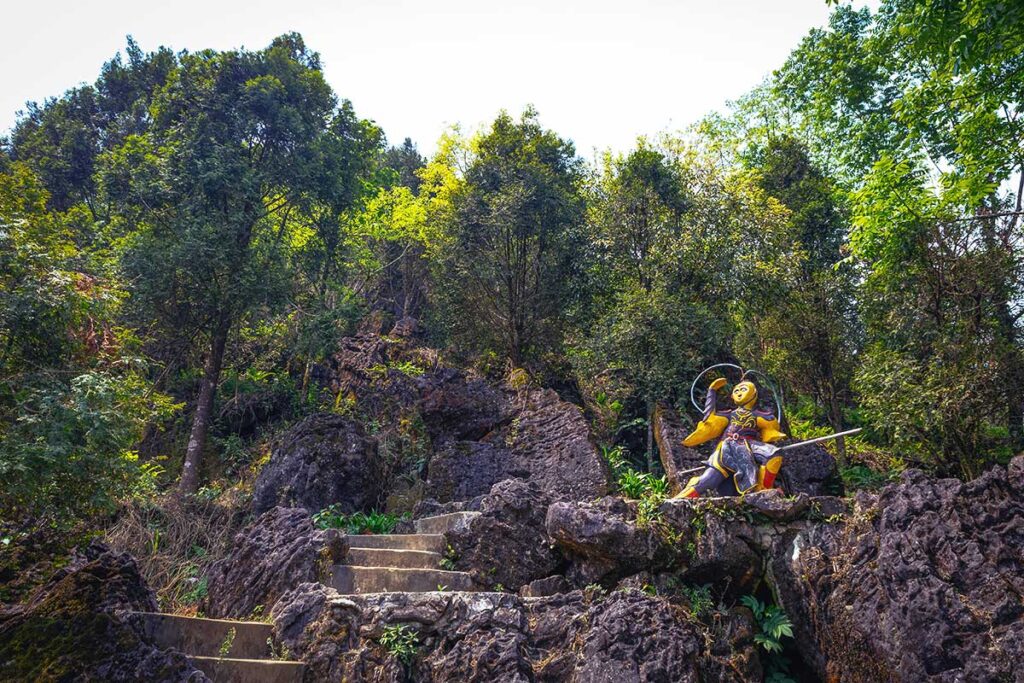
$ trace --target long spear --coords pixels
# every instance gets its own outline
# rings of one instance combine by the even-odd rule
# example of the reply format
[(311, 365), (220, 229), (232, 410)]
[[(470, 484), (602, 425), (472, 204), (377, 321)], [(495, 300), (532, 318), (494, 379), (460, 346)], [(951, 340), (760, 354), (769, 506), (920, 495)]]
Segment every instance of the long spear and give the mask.
[[(861, 432), (863, 428), (852, 429), (824, 436), (806, 440), (776, 448), (775, 452), (792, 449), (806, 445), (822, 442), (844, 436), (851, 435)], [(677, 476), (679, 476), (705, 470), (707, 466), (703, 465), (677, 473)]]

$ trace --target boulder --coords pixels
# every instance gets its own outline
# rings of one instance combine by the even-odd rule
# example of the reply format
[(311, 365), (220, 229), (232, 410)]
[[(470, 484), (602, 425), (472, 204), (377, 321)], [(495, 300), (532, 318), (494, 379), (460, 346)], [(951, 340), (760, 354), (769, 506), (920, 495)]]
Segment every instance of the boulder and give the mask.
[(432, 457), (428, 466), (426, 494), (433, 499), (446, 502), (465, 501), (487, 494), (496, 483), (511, 477), (526, 479), (531, 475), (528, 470), (516, 467), (516, 459), (509, 450), (493, 444), (473, 441), (460, 441), (448, 445)]
[(822, 496), (841, 495), (843, 491), (842, 483), (835, 458), (819, 444), (813, 444), (785, 451), (783, 463), (778, 480), (785, 493), (790, 494), (804, 493), (810, 496)]
[(493, 588), (499, 584), (509, 590), (517, 590), (526, 583), (555, 574), (562, 562), (562, 558), (545, 533), (545, 515), (549, 501), (547, 496), (535, 483), (512, 479), (495, 484), (488, 495), (480, 501), (479, 510), (481, 514), (473, 518), (465, 528), (448, 532), (445, 539), (456, 557), (455, 568), (462, 571), (468, 571), (481, 587)]
[[(524, 598), (502, 593), (390, 593), (341, 597), (330, 588), (306, 583), (283, 597), (272, 613), (276, 637), (307, 665), (307, 675), (313, 680), (354, 680), (434, 682), (605, 682), (626, 683), (712, 680), (701, 676), (703, 670), (724, 672), (713, 680), (742, 681), (739, 671), (726, 672), (706, 645), (716, 641), (681, 608), (664, 599), (633, 591), (617, 592), (605, 598), (577, 591), (540, 598)], [(405, 664), (380, 643), (386, 629), (403, 626), (415, 635), (416, 648)]]
[(556, 502), (548, 508), (545, 520), (545, 527), (548, 535), (571, 561), (568, 578), (580, 586), (595, 582), (610, 583), (621, 577), (641, 571), (663, 567), (672, 563), (677, 557), (676, 549), (653, 525), (645, 528), (636, 523), (635, 511), (630, 504), (618, 498), (606, 497), (595, 503)]
[(913, 469), (876, 495), (858, 494), (853, 512), (844, 523), (820, 524), (789, 535), (776, 545), (770, 567), (779, 600), (806, 636), (805, 647), (817, 650), (804, 658), (822, 679), (851, 682), (884, 680), (973, 681), (1020, 680), (1024, 647), (1024, 458), (1018, 455), (1007, 468), (995, 467), (971, 482), (932, 478)]
[(454, 441), (479, 440), (511, 417), (512, 406), (505, 394), (481, 379), (469, 376), (463, 371), (450, 368), (440, 368), (416, 378), (415, 383), (418, 394), (417, 410), (436, 445), (440, 447)]
[(192, 666), (183, 654), (172, 651), (162, 651), (146, 640), (140, 625), (134, 622), (132, 611), (158, 611), (155, 596), (145, 584), (133, 559), (128, 554), (111, 552), (104, 546), (96, 543), (59, 572), (24, 604), (0, 614), (0, 681), (88, 681), (208, 681), (206, 677)]
[(493, 485), (504, 479), (515, 477), (534, 482), (554, 500), (584, 500), (602, 495), (607, 491), (609, 478), (607, 467), (591, 439), (589, 427), (579, 408), (560, 399), (554, 391), (526, 391), (507, 397), (508, 405), (513, 406), (511, 414), (479, 440), (444, 442), (429, 464), (427, 494), (443, 503), (455, 500), (467, 500), (488, 492)]
[(682, 442), (688, 432), (676, 411), (659, 401), (655, 408), (653, 416), (653, 431), (661, 462), (672, 493), (677, 493), (684, 488), (690, 477), (701, 473), (681, 474), (687, 471), (704, 465), (706, 457), (695, 449), (683, 446)]
[(248, 618), (258, 606), (271, 607), (282, 594), (304, 582), (318, 581), (331, 566), (343, 559), (346, 551), (345, 537), (336, 530), (316, 530), (306, 509), (277, 507), (265, 513), (235, 536), (231, 555), (214, 564), (208, 575), (208, 594), (202, 606), (207, 616), (218, 618)]
[(367, 511), (377, 505), (382, 496), (381, 472), (377, 463), (375, 442), (366, 436), (358, 423), (348, 418), (323, 412), (309, 417), (277, 438), (272, 445), (270, 461), (261, 469), (254, 488), (253, 511), (260, 515), (276, 506), (302, 507), (313, 514), (335, 503), (342, 512)]
[(679, 577), (685, 582), (698, 585), (709, 584), (720, 587), (730, 598), (753, 592), (763, 579), (763, 544), (772, 531), (760, 528), (754, 523), (755, 509), (750, 507), (744, 498), (730, 497), (726, 498), (691, 500), (669, 500), (664, 502), (659, 509), (666, 523), (676, 532), (682, 557), (678, 565), (683, 569)]

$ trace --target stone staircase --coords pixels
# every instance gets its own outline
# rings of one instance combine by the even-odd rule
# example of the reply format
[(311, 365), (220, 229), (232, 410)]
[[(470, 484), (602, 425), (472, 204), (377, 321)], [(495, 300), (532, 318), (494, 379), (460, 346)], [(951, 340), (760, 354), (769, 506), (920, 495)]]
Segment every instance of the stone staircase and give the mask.
[[(330, 577), (324, 582), (344, 594), (358, 594), (390, 592), (471, 591), (475, 588), (468, 573), (439, 569), (445, 548), (444, 532), (468, 524), (479, 512), (459, 512), (414, 520), (414, 534), (357, 535), (348, 537), (349, 547), (344, 563), (332, 566)], [(149, 638), (161, 649), (174, 649), (186, 654), (193, 664), (216, 683), (302, 683), (305, 668), (303, 663), (274, 659), (271, 649), (272, 627), (268, 623), (203, 618), (141, 612), (135, 614)]]
[(333, 566), (328, 584), (343, 594), (357, 594), (390, 592), (471, 591), (474, 585), (468, 573), (442, 570), (440, 564), (445, 547), (444, 532), (468, 524), (479, 512), (458, 512), (414, 520), (415, 533), (349, 536), (349, 549), (344, 563)]
[(299, 683), (303, 680), (304, 666), (301, 662), (284, 661), (273, 658), (270, 643), (272, 628), (269, 623), (201, 618), (157, 613), (135, 613), (149, 639), (161, 649), (174, 649), (186, 654), (195, 666), (217, 683)]

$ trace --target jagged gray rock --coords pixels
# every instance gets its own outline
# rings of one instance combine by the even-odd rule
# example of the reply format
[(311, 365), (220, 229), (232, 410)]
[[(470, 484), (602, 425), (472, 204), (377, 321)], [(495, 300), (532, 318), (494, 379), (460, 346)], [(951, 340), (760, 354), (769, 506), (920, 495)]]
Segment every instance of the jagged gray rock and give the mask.
[(473, 518), (465, 528), (450, 531), (446, 534), (447, 542), (454, 552), (456, 569), (469, 572), (477, 584), (491, 589), (499, 584), (510, 590), (517, 590), (526, 583), (549, 576), (558, 570), (562, 562), (561, 556), (545, 533), (544, 520), (549, 501), (547, 496), (535, 483), (511, 479), (495, 484), (488, 495), (480, 501), (479, 510), (481, 514)]
[(111, 552), (104, 546), (95, 543), (35, 593), (26, 604), (0, 614), (0, 680), (13, 681), (58, 680), (65, 681), (152, 681), (163, 682), (192, 681), (199, 683), (209, 680), (180, 653), (160, 650), (146, 639), (142, 627), (131, 620), (133, 611), (156, 611), (156, 598), (145, 584), (133, 559), (128, 554)]
[(820, 524), (785, 537), (777, 544), (771, 561), (772, 579), (783, 605), (801, 629), (805, 660), (814, 665), (820, 677), (838, 681), (916, 680), (925, 681), (977, 681), (1020, 680), (1024, 649), (1024, 456), (1018, 455), (1007, 468), (995, 467), (971, 482), (933, 478), (913, 469), (903, 473), (898, 483), (887, 486), (878, 495), (858, 494), (854, 511), (843, 523)]
[(380, 468), (376, 455), (376, 443), (367, 437), (358, 423), (348, 418), (323, 412), (311, 416), (275, 439), (270, 460), (261, 470), (254, 487), (253, 512), (261, 514), (276, 506), (305, 508), (313, 514), (335, 503), (342, 512), (368, 511), (377, 505), (383, 495)]
[[(686, 610), (664, 599), (626, 590), (604, 597), (576, 591), (544, 598), (524, 598), (502, 593), (449, 593), (385, 594), (342, 597), (318, 584), (304, 584), (282, 598), (272, 613), (277, 637), (294, 653), (304, 659), (313, 680), (430, 681), (434, 683), (516, 681), (637, 683), (651, 681), (698, 681), (705, 670), (723, 674), (715, 680), (741, 681), (760, 671), (749, 628), (731, 628), (732, 652), (719, 657), (704, 645), (715, 640), (687, 615)], [(404, 625), (416, 634), (417, 649), (407, 668), (379, 642), (387, 626)]]
[(343, 558), (346, 550), (344, 536), (335, 530), (316, 530), (306, 509), (277, 507), (265, 513), (235, 536), (233, 554), (213, 565), (208, 576), (208, 594), (203, 603), (205, 615), (216, 618), (248, 618), (258, 606), (271, 607), (283, 593), (302, 583), (326, 578), (332, 565)]

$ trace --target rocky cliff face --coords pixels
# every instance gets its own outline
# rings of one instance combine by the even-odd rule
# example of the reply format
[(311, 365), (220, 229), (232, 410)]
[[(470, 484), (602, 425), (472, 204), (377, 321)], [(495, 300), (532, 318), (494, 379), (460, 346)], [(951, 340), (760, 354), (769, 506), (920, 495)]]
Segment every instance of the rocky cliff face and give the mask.
[(25, 604), (0, 613), (0, 681), (150, 681), (165, 682), (188, 681), (199, 683), (209, 680), (191, 665), (182, 653), (162, 651), (146, 640), (141, 628), (129, 614), (134, 611), (158, 611), (155, 596), (146, 586), (133, 559), (126, 554), (110, 552), (103, 545), (92, 545), (60, 571)]
[[(579, 590), (542, 598), (525, 598), (499, 593), (465, 593), (383, 594), (343, 597), (318, 584), (304, 584), (280, 600), (273, 613), (276, 637), (308, 663), (314, 680), (473, 682), (563, 681), (625, 683), (647, 681), (675, 682), (708, 680), (735, 681), (755, 680), (760, 672), (756, 658), (750, 656), (753, 635), (749, 623), (730, 623), (717, 634), (707, 633), (685, 607), (633, 590), (607, 595)], [(419, 654), (406, 664), (387, 652), (380, 641), (388, 625), (403, 624), (414, 632)], [(731, 655), (725, 658), (716, 653), (716, 637), (722, 639)]]

